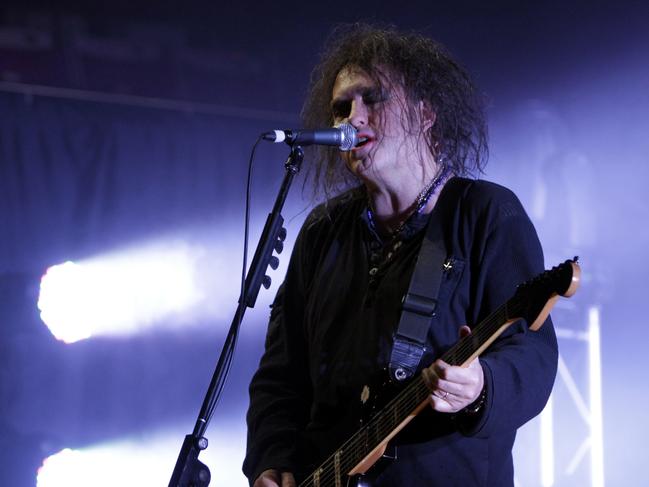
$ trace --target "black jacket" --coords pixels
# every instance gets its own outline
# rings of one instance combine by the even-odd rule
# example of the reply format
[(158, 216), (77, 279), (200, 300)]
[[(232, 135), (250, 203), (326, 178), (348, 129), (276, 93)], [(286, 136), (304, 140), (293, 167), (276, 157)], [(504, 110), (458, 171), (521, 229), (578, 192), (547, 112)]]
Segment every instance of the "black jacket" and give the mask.
[[(248, 450), (243, 469), (251, 482), (265, 469), (274, 468), (306, 474), (356, 430), (360, 392), (365, 385), (378, 383), (389, 358), (392, 334), (399, 321), (401, 298), (407, 289), (428, 217), (424, 214), (409, 223), (399, 249), (385, 249), (367, 223), (364, 191), (354, 190), (312, 211), (298, 236), (286, 276), (273, 304), (264, 355), (250, 386), (250, 408), (248, 412)], [(539, 413), (547, 402), (556, 373), (557, 343), (550, 319), (538, 332), (529, 332), (524, 323), (514, 325), (481, 356), (487, 391), (487, 404), (477, 419), (425, 410), (396, 438), (398, 460), (382, 468), (375, 484), (382, 486), (513, 486), (513, 470), (511, 452), (517, 428)], [(426, 366), (457, 341), (460, 325), (474, 325), (513, 295), (517, 285), (544, 270), (542, 252), (534, 228), (515, 195), (499, 185), (454, 177), (446, 184), (433, 211), (439, 213), (453, 268), (443, 276), (437, 313), (429, 328), (429, 352), (420, 365)]]

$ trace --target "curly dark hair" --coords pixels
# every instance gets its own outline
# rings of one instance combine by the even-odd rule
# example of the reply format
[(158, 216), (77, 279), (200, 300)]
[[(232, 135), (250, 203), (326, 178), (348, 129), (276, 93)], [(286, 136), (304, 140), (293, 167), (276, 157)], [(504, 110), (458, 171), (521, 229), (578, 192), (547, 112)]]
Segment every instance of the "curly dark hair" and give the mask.
[[(308, 129), (333, 125), (333, 116), (330, 104), (334, 84), (339, 71), (348, 66), (362, 69), (382, 91), (386, 88), (386, 73), (403, 85), (411, 118), (419, 101), (424, 101), (436, 115), (435, 124), (424, 134), (430, 151), (439, 160), (445, 161), (455, 175), (476, 176), (482, 172), (488, 156), (487, 131), (483, 106), (483, 96), (479, 94), (467, 72), (455, 61), (441, 44), (416, 33), (401, 33), (391, 27), (384, 28), (365, 24), (350, 24), (337, 27), (329, 37), (319, 63), (312, 71), (310, 86), (302, 112), (303, 123)], [(323, 190), (326, 196), (358, 183), (345, 168), (337, 150), (323, 147), (313, 147), (314, 164), (308, 169), (316, 192)]]

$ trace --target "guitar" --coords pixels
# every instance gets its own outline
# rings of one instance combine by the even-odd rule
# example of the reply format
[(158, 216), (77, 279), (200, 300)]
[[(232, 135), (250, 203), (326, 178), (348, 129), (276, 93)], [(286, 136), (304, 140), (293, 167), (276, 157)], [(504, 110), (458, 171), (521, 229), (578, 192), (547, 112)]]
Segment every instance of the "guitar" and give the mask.
[[(359, 477), (367, 472), (383, 455), (389, 442), (421, 411), (429, 405), (431, 392), (419, 375), (413, 380), (301, 483), (298, 487), (339, 487), (356, 485)], [(571, 297), (578, 289), (581, 270), (575, 257), (519, 285), (514, 296), (474, 327), (471, 334), (463, 338), (442, 356), (442, 360), (452, 365), (466, 366), (483, 352), (511, 325), (521, 319), (525, 319), (530, 330), (535, 331), (542, 326), (559, 297)]]

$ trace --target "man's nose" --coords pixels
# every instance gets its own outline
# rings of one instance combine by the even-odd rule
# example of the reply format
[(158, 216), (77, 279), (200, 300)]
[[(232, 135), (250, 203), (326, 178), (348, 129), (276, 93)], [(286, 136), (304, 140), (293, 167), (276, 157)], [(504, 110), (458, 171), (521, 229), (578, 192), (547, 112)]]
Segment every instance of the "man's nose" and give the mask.
[(351, 110), (348, 119), (349, 123), (357, 129), (366, 126), (368, 123), (368, 108), (362, 100), (352, 100)]

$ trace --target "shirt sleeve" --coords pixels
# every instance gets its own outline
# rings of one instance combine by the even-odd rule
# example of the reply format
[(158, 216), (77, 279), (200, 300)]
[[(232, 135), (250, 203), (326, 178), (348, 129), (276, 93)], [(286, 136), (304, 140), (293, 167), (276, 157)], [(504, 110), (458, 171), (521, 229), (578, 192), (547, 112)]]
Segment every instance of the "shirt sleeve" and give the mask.
[[(541, 412), (547, 402), (553, 386), (557, 370), (558, 350), (556, 337), (552, 322), (549, 317), (538, 331), (531, 331), (523, 320), (511, 325), (506, 331), (480, 358), (485, 378), (486, 402), (481, 414), (463, 421), (460, 414), (460, 428), (464, 434), (471, 436), (488, 437), (496, 432), (513, 431)], [(480, 257), (476, 267), (473, 289), (476, 320), (483, 318), (513, 296), (517, 285), (535, 276), (544, 270), (542, 250), (535, 230), (517, 198), (508, 190), (503, 190), (499, 196), (490, 200), (484, 221), (485, 238), (477, 240), (480, 247), (477, 253)]]
[(305, 229), (305, 224), (296, 242), (284, 282), (279, 289), (272, 305), (265, 346), (258, 370), (254, 375), (249, 388), (250, 402), (247, 418), (248, 431), (246, 457), (243, 464), (243, 471), (251, 484), (266, 468), (293, 472), (298, 464), (297, 455), (299, 433), (307, 422), (311, 395), (311, 387), (308, 372), (307, 346), (302, 325), (305, 299), (304, 266), (308, 246)]

